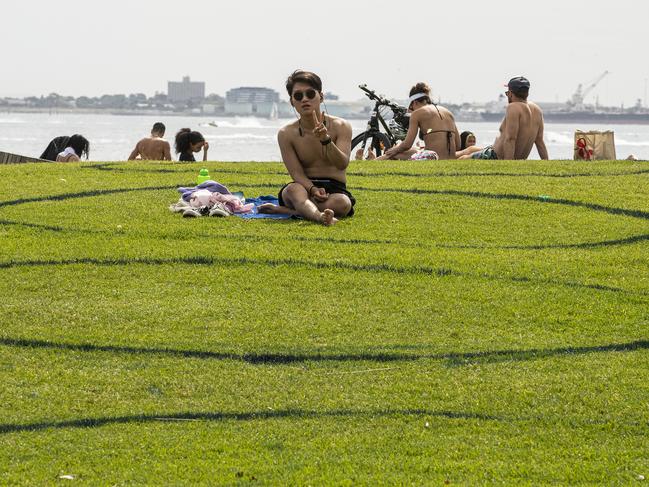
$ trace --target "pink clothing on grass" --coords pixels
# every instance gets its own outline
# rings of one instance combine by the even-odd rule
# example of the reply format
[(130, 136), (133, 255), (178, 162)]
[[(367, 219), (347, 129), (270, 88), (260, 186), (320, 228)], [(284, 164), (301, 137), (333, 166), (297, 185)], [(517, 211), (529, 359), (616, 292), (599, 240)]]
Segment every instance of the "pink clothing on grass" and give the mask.
[(251, 203), (249, 204), (244, 204), (237, 196), (218, 193), (213, 193), (210, 198), (210, 203), (222, 202), (232, 213), (237, 214), (249, 213), (253, 211), (255, 205)]
[(201, 189), (203, 190), (196, 191), (191, 195), (190, 202), (191, 206), (198, 208), (205, 206), (212, 208), (216, 202), (223, 203), (229, 211), (234, 214), (239, 214), (250, 213), (254, 208), (254, 204), (244, 204), (238, 197), (231, 194), (224, 194), (216, 192), (212, 192), (206, 189)]

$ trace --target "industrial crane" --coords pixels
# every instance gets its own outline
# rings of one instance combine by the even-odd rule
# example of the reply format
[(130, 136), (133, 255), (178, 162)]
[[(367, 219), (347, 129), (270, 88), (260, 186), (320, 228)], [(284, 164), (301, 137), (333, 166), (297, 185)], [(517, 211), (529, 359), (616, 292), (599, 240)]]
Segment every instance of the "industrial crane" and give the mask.
[(584, 99), (609, 73), (610, 75), (609, 71), (605, 71), (593, 81), (590, 84), (586, 89), (583, 89), (583, 85), (579, 84), (576, 92), (572, 96), (571, 102), (570, 104), (575, 110), (580, 111), (584, 109)]

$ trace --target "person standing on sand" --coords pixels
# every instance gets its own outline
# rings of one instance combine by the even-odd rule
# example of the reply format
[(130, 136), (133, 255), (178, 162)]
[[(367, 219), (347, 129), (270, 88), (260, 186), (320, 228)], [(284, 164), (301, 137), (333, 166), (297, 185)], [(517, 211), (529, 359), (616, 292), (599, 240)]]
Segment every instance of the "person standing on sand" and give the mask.
[(346, 187), (346, 171), (350, 161), (352, 130), (351, 125), (345, 120), (322, 113), (320, 106), (323, 101), (322, 84), (320, 77), (311, 72), (299, 70), (288, 76), (286, 87), (291, 103), (298, 115), (298, 120), (282, 128), (278, 134), (278, 141), (283, 161), (293, 181), (280, 190), (278, 198), (280, 207), (268, 204), (260, 206), (260, 212), (293, 214), (327, 226), (337, 223), (339, 218), (350, 217), (354, 214), (355, 199)]
[(496, 139), (493, 145), (473, 154), (470, 158), (477, 159), (524, 160), (528, 158), (533, 146), (536, 145), (540, 158), (546, 161), (549, 157), (547, 149), (543, 139), (544, 131), (543, 113), (539, 106), (527, 100), (531, 83), (524, 77), (511, 78), (507, 86), (508, 90), (506, 94), (509, 104), (500, 128), (500, 134)]
[(139, 141), (134, 149), (128, 158), (129, 162), (138, 159), (150, 161), (172, 161), (170, 143), (163, 139), (166, 131), (165, 124), (158, 122), (153, 125), (150, 138), (149, 136)]

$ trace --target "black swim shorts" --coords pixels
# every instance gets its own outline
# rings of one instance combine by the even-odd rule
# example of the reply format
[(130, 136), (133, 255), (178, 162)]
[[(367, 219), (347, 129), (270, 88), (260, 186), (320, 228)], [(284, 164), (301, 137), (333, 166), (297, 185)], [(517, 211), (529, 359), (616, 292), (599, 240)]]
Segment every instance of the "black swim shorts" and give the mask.
[[(348, 191), (345, 183), (332, 179), (321, 178), (323, 179), (311, 179), (311, 181), (316, 187), (325, 189), (328, 194), (344, 194), (350, 199), (352, 207), (350, 211), (347, 215), (347, 217), (352, 217), (355, 212), (354, 208), (356, 201), (352, 194)], [(286, 206), (282, 196), (284, 189), (294, 182), (286, 185), (279, 191), (278, 196), (279, 206)]]

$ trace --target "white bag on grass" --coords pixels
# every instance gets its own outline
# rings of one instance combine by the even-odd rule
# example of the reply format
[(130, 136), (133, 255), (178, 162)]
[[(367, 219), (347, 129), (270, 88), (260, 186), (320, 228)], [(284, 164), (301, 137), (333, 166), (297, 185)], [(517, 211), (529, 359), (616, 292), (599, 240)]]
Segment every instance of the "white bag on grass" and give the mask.
[(616, 160), (616, 154), (614, 138), (614, 131), (585, 131), (575, 130), (574, 160), (585, 160), (589, 161), (596, 160)]

